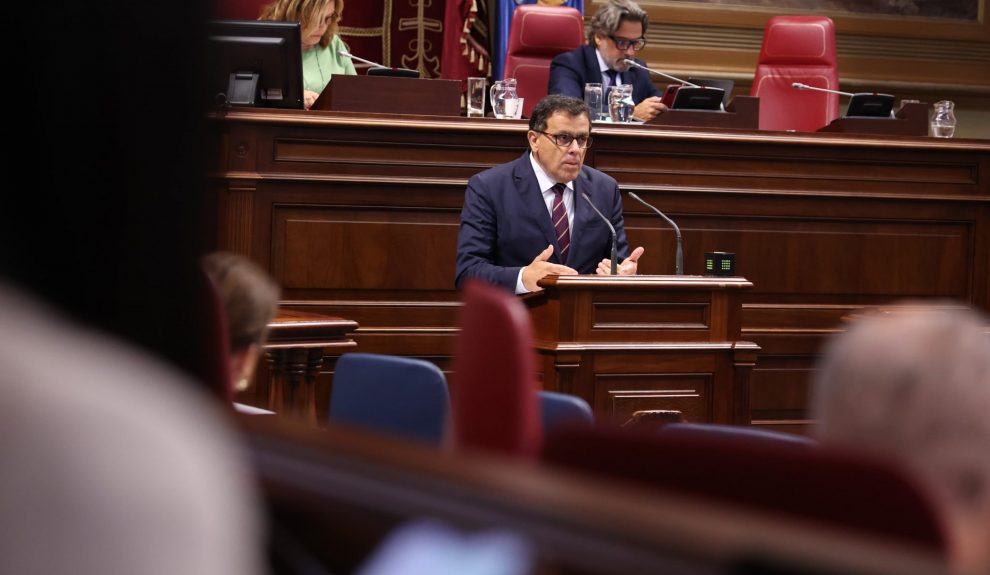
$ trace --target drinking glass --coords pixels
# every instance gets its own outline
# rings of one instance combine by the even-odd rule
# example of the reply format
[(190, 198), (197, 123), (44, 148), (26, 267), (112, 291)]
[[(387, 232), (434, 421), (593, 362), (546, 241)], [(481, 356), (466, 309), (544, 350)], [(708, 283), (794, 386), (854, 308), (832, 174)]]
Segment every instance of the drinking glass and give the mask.
[(632, 121), (632, 113), (635, 106), (632, 99), (632, 85), (622, 85), (609, 87), (609, 95), (608, 99), (609, 109), (609, 115), (612, 122), (619, 123), (627, 123)]
[(602, 101), (603, 95), (601, 83), (587, 83), (584, 88), (584, 100), (590, 111), (591, 121), (600, 121), (602, 118)]
[(505, 108), (505, 119), (521, 119), (522, 112), (525, 98), (507, 98), (504, 100)]
[(486, 79), (482, 77), (469, 77), (467, 80), (467, 117), (484, 117)]

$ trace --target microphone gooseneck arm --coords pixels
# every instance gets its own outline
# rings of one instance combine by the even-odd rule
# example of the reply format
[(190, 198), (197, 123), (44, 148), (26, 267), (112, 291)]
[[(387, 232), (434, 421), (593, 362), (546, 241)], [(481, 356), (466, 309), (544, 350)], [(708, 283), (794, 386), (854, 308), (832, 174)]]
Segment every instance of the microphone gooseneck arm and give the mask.
[(371, 61), (363, 58), (352, 55), (347, 51), (342, 49), (337, 51), (342, 55), (349, 58), (365, 63), (378, 68), (388, 68), (388, 67), (376, 62)]
[(855, 94), (852, 93), (841, 91), (822, 88), (815, 87), (799, 82), (795, 82), (791, 84), (792, 89), (803, 90), (808, 90), (817, 91), (842, 95), (847, 96), (852, 96)]
[(617, 238), (615, 228), (608, 218), (603, 215), (593, 203), (586, 192), (582, 191), (581, 195), (587, 202), (597, 215), (605, 222), (609, 229), (611, 234), (611, 275), (617, 275)]
[(642, 69), (653, 74), (658, 75), (677, 82), (691, 87), (701, 87), (697, 85), (668, 74), (651, 69), (631, 59), (626, 58), (624, 62), (629, 65)]
[(676, 275), (683, 275), (683, 259), (682, 238), (680, 229), (674, 221), (654, 206), (648, 203), (633, 192), (629, 191), (628, 195), (653, 211), (667, 222), (674, 229), (676, 240), (676, 256), (675, 265)]

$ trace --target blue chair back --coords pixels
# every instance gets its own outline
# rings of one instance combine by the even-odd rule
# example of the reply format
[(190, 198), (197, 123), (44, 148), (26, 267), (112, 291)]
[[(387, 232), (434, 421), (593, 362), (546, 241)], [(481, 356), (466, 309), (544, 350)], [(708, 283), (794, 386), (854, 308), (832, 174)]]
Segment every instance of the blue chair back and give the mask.
[(450, 408), (447, 381), (437, 366), (427, 361), (396, 356), (362, 353), (348, 353), (341, 356), (336, 365), (330, 400), (329, 419), (332, 423), (346, 423), (440, 446), (444, 440)]
[(540, 407), (542, 428), (547, 432), (562, 425), (583, 424), (593, 424), (594, 419), (591, 407), (585, 400), (576, 396), (556, 392), (544, 391), (538, 391)]

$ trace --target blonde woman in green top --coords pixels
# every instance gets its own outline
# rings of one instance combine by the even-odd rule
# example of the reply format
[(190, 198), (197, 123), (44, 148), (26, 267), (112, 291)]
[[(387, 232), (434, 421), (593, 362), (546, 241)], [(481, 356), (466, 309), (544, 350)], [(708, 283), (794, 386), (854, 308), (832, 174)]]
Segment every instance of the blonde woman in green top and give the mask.
[(353, 63), (350, 58), (342, 55), (341, 51), (347, 51), (347, 47), (337, 34), (337, 28), (343, 8), (344, 0), (277, 0), (262, 10), (259, 20), (298, 21), (301, 27), (302, 59), (304, 86), (304, 108), (309, 109), (330, 80), (334, 74), (356, 74)]

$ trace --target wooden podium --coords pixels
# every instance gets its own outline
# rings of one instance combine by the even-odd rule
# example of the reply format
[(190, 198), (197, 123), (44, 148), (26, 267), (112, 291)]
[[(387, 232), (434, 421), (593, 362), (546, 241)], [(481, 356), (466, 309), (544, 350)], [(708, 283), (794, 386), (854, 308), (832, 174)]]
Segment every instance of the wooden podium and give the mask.
[(437, 116), (459, 116), (461, 111), (460, 82), (455, 80), (428, 79), (382, 76), (348, 75), (334, 75), (311, 109), (352, 112), (426, 115)]
[(741, 340), (741, 292), (753, 286), (747, 279), (736, 277), (669, 276), (581, 276), (548, 276), (538, 283), (545, 290), (525, 297), (533, 322), (535, 345), (543, 389), (578, 395), (589, 402), (597, 416), (625, 420), (638, 410), (680, 410), (688, 421), (750, 425), (749, 398), (750, 377), (760, 346)]

